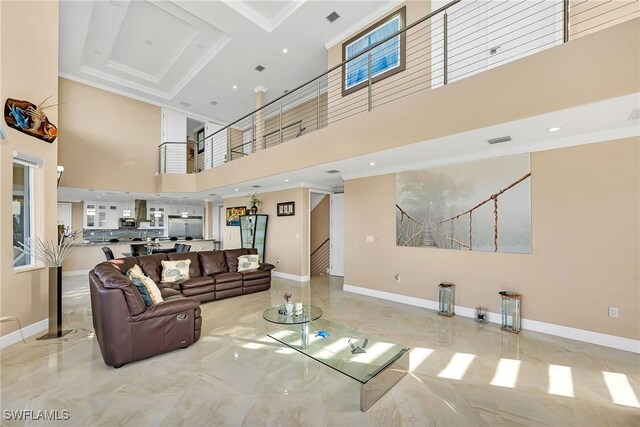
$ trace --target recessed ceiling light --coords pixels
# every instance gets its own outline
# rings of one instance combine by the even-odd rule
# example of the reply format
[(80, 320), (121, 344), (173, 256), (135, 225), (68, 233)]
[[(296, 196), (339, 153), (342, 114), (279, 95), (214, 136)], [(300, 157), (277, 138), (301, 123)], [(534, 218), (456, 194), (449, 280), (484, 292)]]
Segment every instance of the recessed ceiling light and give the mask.
[(145, 40), (145, 43), (148, 45), (152, 45), (153, 43), (153, 42), (149, 40)]
[(289, 179), (284, 179), (284, 182), (289, 182)]
[(338, 15), (335, 11), (326, 17), (326, 18), (328, 21), (332, 23), (340, 17), (340, 15)]
[(369, 162), (369, 166), (375, 166), (376, 163), (374, 162)]
[(237, 89), (237, 85), (233, 85), (232, 87), (233, 89)]
[(558, 127), (552, 127), (547, 129), (548, 132), (555, 132), (560, 130), (562, 128)]
[(283, 48), (282, 52), (283, 50), (283, 53), (287, 54), (285, 53), (288, 53), (288, 49), (287, 48)]
[(234, 189), (235, 192), (239, 191), (239, 189)]
[(201, 43), (200, 43), (196, 45), (198, 47), (196, 48), (203, 49), (204, 49), (205, 46)]

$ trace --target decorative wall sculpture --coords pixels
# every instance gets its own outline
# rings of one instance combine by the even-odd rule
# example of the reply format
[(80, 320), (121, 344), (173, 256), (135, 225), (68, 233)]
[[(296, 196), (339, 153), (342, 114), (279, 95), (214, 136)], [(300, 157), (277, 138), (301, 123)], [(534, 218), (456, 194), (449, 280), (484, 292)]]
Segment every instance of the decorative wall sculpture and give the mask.
[(531, 176), (529, 155), (525, 154), (403, 172), (396, 174), (396, 237), (398, 246), (423, 247), (463, 250), (527, 253), (531, 253)]
[(45, 105), (46, 101), (52, 96), (49, 96), (37, 106), (31, 102), (9, 98), (6, 100), (4, 110), (4, 118), (8, 126), (26, 134), (42, 140), (51, 143), (56, 139), (58, 131), (55, 125), (49, 122), (44, 110), (57, 105)]

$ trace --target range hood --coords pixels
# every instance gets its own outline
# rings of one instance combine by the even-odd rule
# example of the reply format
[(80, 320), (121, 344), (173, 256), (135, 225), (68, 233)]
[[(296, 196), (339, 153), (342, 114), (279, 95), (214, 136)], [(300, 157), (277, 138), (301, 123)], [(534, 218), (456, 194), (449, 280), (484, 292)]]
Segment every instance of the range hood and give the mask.
[(137, 223), (150, 221), (149, 220), (147, 216), (147, 201), (145, 200), (136, 199), (135, 202), (135, 219)]

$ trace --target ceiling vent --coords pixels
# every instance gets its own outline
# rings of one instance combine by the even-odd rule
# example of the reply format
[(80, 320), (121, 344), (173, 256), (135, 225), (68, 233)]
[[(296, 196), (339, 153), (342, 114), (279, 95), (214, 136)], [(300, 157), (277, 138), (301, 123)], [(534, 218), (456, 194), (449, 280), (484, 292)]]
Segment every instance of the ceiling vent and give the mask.
[(335, 174), (340, 172), (340, 171), (333, 169), (331, 170), (324, 171), (327, 173), (330, 174)]
[(259, 65), (255, 67), (255, 71), (256, 69), (259, 72), (263, 72), (261, 71), (265, 70), (265, 67), (261, 65)]
[(509, 136), (502, 136), (504, 137), (501, 137), (490, 139), (487, 141), (489, 144), (497, 144), (511, 141), (513, 139)]
[(286, 94), (290, 91), (288, 90), (284, 90), (283, 93)]
[(328, 21), (332, 23), (337, 20), (340, 16), (335, 11), (326, 17), (326, 18)]
[(633, 109), (631, 113), (628, 119), (627, 119), (628, 121), (640, 119), (640, 109)]
[(178, 104), (184, 107), (190, 107), (192, 104), (185, 101), (182, 101)]
[(214, 106), (218, 105), (218, 102), (214, 100), (212, 100), (211, 102), (210, 100), (210, 105)]
[(253, 185), (251, 187), (255, 188), (259, 188), (262, 186), (260, 185)]

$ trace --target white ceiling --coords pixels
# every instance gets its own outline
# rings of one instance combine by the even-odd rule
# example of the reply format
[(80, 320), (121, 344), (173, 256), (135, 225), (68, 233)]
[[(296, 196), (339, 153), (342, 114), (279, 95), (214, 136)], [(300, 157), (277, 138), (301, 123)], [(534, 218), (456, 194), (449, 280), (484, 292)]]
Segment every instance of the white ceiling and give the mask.
[[(366, 19), (373, 19), (398, 4), (397, 0), (361, 0), (339, 1), (329, 0), (259, 1), (237, 0), (213, 1), (153, 1), (135, 0), (84, 1), (64, 0), (60, 2), (60, 32), (59, 67), (61, 76), (156, 104), (188, 112), (194, 117), (205, 118), (228, 124), (255, 109), (255, 86), (267, 87), (267, 101), (277, 98), (287, 89), (292, 89), (327, 70), (327, 52), (325, 44), (355, 29)], [(335, 10), (341, 17), (332, 24), (324, 18)], [(258, 64), (267, 67), (262, 73), (254, 69)]]

